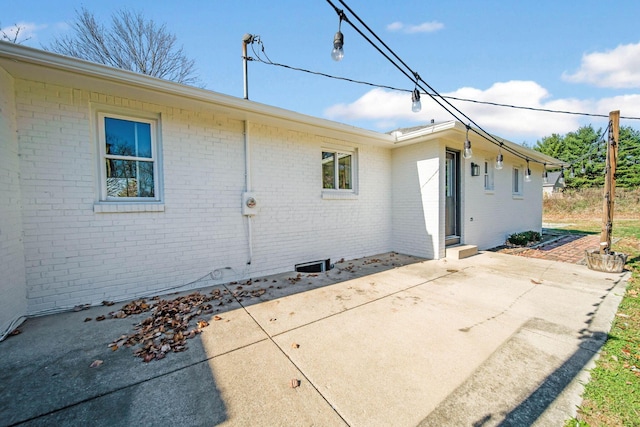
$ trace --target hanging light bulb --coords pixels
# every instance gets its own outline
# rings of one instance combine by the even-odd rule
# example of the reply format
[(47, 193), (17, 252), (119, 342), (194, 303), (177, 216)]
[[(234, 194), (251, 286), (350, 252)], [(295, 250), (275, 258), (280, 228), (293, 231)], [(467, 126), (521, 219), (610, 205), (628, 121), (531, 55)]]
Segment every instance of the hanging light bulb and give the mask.
[(527, 165), (525, 174), (524, 179), (525, 182), (531, 182), (531, 171), (529, 166), (529, 162), (527, 159)]
[(581, 173), (582, 174), (584, 174), (582, 175), (586, 174), (586, 168), (584, 162), (582, 162)]
[(571, 178), (575, 178), (575, 176), (573, 164), (570, 169), (570, 173), (569, 177)]
[(344, 46), (344, 37), (341, 31), (341, 23), (343, 18), (340, 14), (339, 27), (338, 31), (337, 31), (334, 36), (333, 48), (331, 56), (334, 61), (341, 61), (344, 56), (343, 44)]
[(473, 153), (471, 147), (471, 143), (468, 136), (470, 127), (467, 124), (466, 131), (466, 137), (464, 145), (463, 157), (466, 159), (470, 159), (472, 157)]
[(496, 169), (499, 170), (503, 168), (504, 166), (504, 157), (502, 156), (502, 152), (498, 147), (498, 154), (496, 157)]
[(562, 185), (565, 183), (564, 170), (564, 166), (562, 166), (561, 169), (560, 173), (560, 177), (558, 179), (558, 183)]
[(421, 105), (419, 89), (417, 88), (416, 87), (412, 93), (412, 110), (415, 114), (421, 111)]
[(546, 164), (544, 164), (543, 177), (543, 183), (548, 183), (548, 174), (546, 168)]

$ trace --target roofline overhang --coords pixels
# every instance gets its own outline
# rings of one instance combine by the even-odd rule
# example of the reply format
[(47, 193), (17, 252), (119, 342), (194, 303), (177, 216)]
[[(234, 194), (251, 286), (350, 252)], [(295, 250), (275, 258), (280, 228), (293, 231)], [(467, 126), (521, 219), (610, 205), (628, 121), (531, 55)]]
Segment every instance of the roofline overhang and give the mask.
[[(0, 41), (0, 65), (15, 78), (28, 78), (29, 74), (38, 73), (37, 69), (52, 70), (107, 82), (116, 85), (123, 85), (157, 93), (175, 96), (206, 104), (213, 104), (226, 110), (233, 115), (248, 120), (287, 123), (294, 128), (312, 128), (322, 130), (330, 136), (337, 137), (347, 135), (379, 145), (392, 146), (394, 139), (390, 135), (299, 113), (284, 109), (196, 87), (184, 85), (179, 83), (58, 54), (13, 43)], [(48, 76), (50, 81), (56, 77)], [(29, 73), (20, 73), (28, 69)]]
[[(390, 134), (373, 131), (272, 106), (212, 91), (117, 68), (91, 62), (13, 43), (0, 41), (0, 66), (15, 78), (33, 79), (36, 75), (40, 80), (58, 84), (69, 84), (69, 77), (73, 76), (74, 85), (81, 84), (79, 76), (90, 82), (105, 82), (111, 87), (123, 89), (134, 88), (147, 96), (166, 96), (197, 103), (206, 107), (221, 110), (239, 119), (279, 125), (291, 129), (308, 131), (325, 136), (344, 139), (346, 134), (356, 142), (392, 148), (419, 143), (449, 136), (458, 139), (460, 133), (465, 133), (467, 129), (463, 123), (453, 120), (424, 127), (400, 136), (394, 132)], [(499, 138), (507, 146), (522, 153), (528, 158), (543, 163), (562, 165), (560, 161), (512, 142)], [(473, 144), (491, 144), (490, 138), (483, 138), (472, 132), (469, 136)]]
[[(505, 147), (503, 155), (511, 155), (508, 150), (512, 150), (517, 152), (522, 155), (523, 160), (529, 159), (531, 161), (537, 163), (553, 165), (556, 167), (569, 166), (567, 163), (500, 137), (486, 133), (474, 127), (475, 132), (469, 132), (469, 139), (473, 146), (478, 146), (485, 150), (496, 150), (496, 155), (501, 144)], [(467, 125), (455, 120), (435, 124), (428, 126), (402, 134), (395, 132), (390, 133), (395, 137), (395, 146), (403, 146), (445, 137), (449, 134), (451, 139), (460, 140), (462, 135), (466, 138)]]

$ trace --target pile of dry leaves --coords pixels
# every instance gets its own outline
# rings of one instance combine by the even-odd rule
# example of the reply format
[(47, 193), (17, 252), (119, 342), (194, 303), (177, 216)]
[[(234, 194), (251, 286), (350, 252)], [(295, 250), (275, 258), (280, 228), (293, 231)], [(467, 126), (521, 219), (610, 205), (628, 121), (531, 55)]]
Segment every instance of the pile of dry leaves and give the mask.
[[(214, 313), (213, 301), (217, 301), (216, 306), (223, 306), (225, 302), (229, 303), (235, 300), (240, 301), (244, 298), (258, 297), (264, 294), (267, 290), (261, 289), (244, 290), (242, 286), (237, 286), (235, 291), (215, 289), (208, 295), (203, 295), (198, 292), (168, 300), (153, 297), (149, 302), (143, 299), (133, 301), (123, 306), (120, 310), (109, 313), (108, 317), (120, 319), (133, 315), (149, 312), (151, 315), (143, 320), (134, 327), (135, 332), (128, 335), (123, 335), (112, 342), (109, 346), (110, 350), (115, 351), (122, 347), (137, 347), (134, 351), (135, 356), (142, 358), (144, 362), (163, 359), (169, 352), (180, 352), (187, 349), (186, 340), (193, 338), (210, 323), (202, 317)], [(217, 315), (212, 317), (214, 321), (223, 319)], [(100, 316), (95, 320), (103, 320), (105, 316)], [(112, 305), (105, 301), (104, 305)]]
[(186, 340), (192, 338), (201, 332), (202, 328), (208, 326), (208, 322), (200, 317), (193, 326), (191, 321), (201, 315), (213, 313), (213, 307), (209, 302), (215, 299), (215, 296), (207, 296), (197, 292), (170, 300), (155, 298), (150, 302), (143, 300), (137, 300), (127, 304), (117, 311), (109, 313), (109, 318), (125, 318), (131, 315), (150, 312), (151, 316), (144, 319), (134, 327), (135, 332), (131, 334), (122, 336), (112, 342), (109, 346), (113, 352), (122, 347), (140, 346), (134, 350), (134, 355), (141, 358), (146, 362), (163, 359), (168, 352), (178, 352), (186, 350)]

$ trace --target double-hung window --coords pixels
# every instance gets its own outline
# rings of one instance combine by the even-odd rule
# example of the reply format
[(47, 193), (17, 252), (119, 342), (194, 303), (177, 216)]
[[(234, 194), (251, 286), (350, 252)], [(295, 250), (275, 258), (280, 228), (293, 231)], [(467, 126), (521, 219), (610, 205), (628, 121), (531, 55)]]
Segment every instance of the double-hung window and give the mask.
[(322, 154), (322, 184), (324, 190), (346, 190), (355, 191), (354, 179), (355, 167), (355, 152), (341, 151), (335, 151), (327, 149), (323, 149)]
[(158, 120), (154, 119), (123, 116), (104, 113), (98, 113), (98, 119), (99, 147), (101, 155), (101, 190), (100, 201), (160, 201), (157, 129)]

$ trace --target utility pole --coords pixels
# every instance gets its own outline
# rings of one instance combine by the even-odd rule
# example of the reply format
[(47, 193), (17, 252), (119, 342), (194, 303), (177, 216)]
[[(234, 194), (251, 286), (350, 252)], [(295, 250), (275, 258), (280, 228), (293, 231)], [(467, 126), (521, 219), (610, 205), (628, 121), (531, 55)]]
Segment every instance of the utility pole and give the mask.
[(607, 254), (611, 253), (611, 236), (613, 225), (614, 199), (615, 197), (615, 177), (617, 162), (619, 134), (619, 125), (620, 111), (616, 110), (609, 113), (609, 129), (607, 145), (605, 171), (604, 197), (602, 230), (600, 244), (600, 254)]

